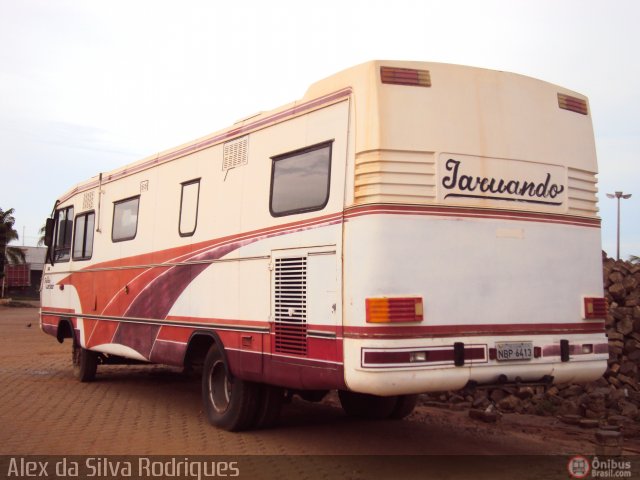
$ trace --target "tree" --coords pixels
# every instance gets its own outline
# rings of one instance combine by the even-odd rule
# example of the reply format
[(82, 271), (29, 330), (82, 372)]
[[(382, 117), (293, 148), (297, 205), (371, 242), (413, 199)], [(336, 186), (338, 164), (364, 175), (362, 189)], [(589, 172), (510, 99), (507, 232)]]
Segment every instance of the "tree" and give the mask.
[(11, 208), (6, 211), (0, 208), (0, 278), (4, 277), (4, 267), (7, 262), (16, 263), (22, 263), (25, 259), (25, 254), (22, 249), (8, 246), (10, 242), (19, 239), (18, 233), (14, 228), (15, 221), (13, 208)]
[(37, 243), (37, 246), (40, 247), (45, 245), (46, 225), (47, 224), (43, 225), (39, 231), (39, 239)]

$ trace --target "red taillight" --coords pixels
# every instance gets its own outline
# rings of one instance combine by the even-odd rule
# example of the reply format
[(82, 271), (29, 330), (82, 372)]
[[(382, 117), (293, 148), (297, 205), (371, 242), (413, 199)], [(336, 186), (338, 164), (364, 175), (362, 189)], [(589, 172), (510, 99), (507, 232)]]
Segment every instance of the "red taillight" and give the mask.
[(416, 297), (403, 297), (401, 298), (370, 298), (366, 299), (366, 319), (367, 323), (413, 322), (418, 322), (423, 320), (423, 307), (422, 298)]
[(607, 315), (608, 307), (606, 298), (596, 297), (584, 297), (584, 319), (605, 319)]
[(421, 70), (404, 68), (388, 67), (383, 66), (380, 70), (382, 83), (386, 84), (390, 84), (410, 86), (431, 87), (430, 71), (426, 70)]

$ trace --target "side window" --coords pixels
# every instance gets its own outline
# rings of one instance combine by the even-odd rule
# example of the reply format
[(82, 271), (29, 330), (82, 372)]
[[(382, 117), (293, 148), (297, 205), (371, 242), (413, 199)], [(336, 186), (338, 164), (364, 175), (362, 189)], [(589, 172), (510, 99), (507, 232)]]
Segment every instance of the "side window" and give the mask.
[(58, 211), (56, 215), (56, 223), (54, 253), (54, 262), (62, 262), (69, 261), (70, 257), (71, 249), (73, 222), (74, 211), (73, 207), (68, 207)]
[(95, 221), (95, 212), (86, 212), (88, 213), (79, 214), (76, 218), (74, 231), (73, 252), (72, 254), (73, 260), (89, 260), (92, 256)]
[(179, 225), (179, 232), (180, 236), (184, 237), (193, 235), (197, 226), (197, 222), (199, 201), (200, 179), (197, 179), (182, 183)]
[(270, 212), (275, 217), (311, 211), (320, 210), (326, 206), (329, 198), (330, 176), (332, 141), (324, 143), (293, 152), (272, 157), (271, 193), (270, 198)]
[(115, 242), (130, 240), (134, 239), (137, 233), (139, 204), (140, 196), (135, 197), (115, 202), (114, 203), (114, 208), (112, 230), (112, 241)]

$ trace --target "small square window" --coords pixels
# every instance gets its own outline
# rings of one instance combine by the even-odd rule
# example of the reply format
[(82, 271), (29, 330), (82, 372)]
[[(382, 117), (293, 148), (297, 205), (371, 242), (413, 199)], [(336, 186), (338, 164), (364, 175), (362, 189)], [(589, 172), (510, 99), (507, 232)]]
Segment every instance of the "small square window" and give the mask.
[(197, 228), (197, 223), (200, 183), (200, 179), (182, 183), (181, 199), (179, 223), (179, 232), (180, 236), (192, 236)]
[(135, 197), (120, 201), (114, 203), (114, 209), (112, 229), (112, 241), (117, 242), (135, 239), (137, 232), (139, 204), (140, 196)]

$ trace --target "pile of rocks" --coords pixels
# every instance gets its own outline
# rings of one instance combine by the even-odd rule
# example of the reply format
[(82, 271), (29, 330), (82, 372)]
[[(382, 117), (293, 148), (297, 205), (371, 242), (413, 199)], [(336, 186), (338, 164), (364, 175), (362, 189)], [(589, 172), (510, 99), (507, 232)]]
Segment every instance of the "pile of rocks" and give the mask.
[(640, 419), (640, 265), (611, 259), (603, 255), (603, 267), (605, 294), (609, 303), (609, 311), (606, 321), (606, 329), (609, 340), (609, 359), (607, 371), (602, 378), (588, 384), (576, 384), (544, 386), (498, 386), (491, 388), (470, 388), (460, 391), (424, 395), (423, 402), (428, 405), (457, 409), (471, 409), (492, 414), (485, 418), (494, 419), (502, 412), (510, 412), (558, 416), (566, 422), (595, 427), (609, 425), (625, 426), (625, 430), (635, 430)]

